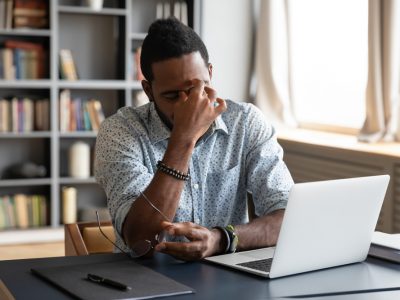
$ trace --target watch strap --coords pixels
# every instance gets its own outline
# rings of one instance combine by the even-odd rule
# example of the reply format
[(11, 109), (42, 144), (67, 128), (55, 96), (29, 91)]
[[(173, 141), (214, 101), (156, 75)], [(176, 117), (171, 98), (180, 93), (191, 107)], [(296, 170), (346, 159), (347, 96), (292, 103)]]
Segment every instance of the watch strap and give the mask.
[(238, 243), (239, 242), (238, 237), (235, 231), (235, 227), (232, 225), (227, 225), (225, 228), (229, 236), (229, 247), (227, 251), (227, 253), (232, 253), (236, 252)]
[(216, 226), (217, 227), (212, 227), (219, 230), (222, 234), (222, 238), (224, 238), (226, 242), (226, 246), (223, 252), (224, 253), (228, 253), (228, 252), (230, 248), (230, 242), (231, 244), (230, 236), (228, 232), (224, 227)]

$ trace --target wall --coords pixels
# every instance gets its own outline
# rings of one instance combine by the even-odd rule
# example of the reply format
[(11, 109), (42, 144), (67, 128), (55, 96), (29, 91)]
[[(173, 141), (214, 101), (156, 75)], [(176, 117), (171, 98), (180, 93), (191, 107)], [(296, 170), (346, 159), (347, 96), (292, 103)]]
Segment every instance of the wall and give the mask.
[(252, 14), (252, 1), (244, 0), (202, 0), (201, 23), (201, 35), (208, 49), (211, 63), (213, 64), (213, 73), (212, 84), (216, 89), (220, 97), (232, 99), (238, 101), (248, 101), (248, 80), (250, 67), (251, 45), (252, 34), (251, 30)]

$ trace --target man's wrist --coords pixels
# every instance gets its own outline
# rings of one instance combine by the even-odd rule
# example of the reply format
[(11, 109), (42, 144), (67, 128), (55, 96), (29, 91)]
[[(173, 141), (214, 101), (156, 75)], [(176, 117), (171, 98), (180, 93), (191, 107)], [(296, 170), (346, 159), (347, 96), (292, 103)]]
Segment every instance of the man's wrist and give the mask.
[(182, 172), (187, 173), (189, 168), (189, 162), (194, 149), (195, 143), (184, 141), (178, 138), (171, 135), (168, 145), (167, 149), (162, 160), (165, 164), (169, 166)]
[(170, 139), (170, 143), (175, 143), (173, 144), (179, 147), (183, 149), (181, 150), (190, 150), (194, 149), (195, 145), (196, 145), (197, 139), (181, 133), (177, 133), (179, 132), (173, 130), (171, 133)]
[(214, 227), (211, 231), (214, 237), (215, 237), (215, 241), (214, 243), (215, 249), (213, 254), (222, 254), (226, 253), (227, 244), (228, 242), (227, 238), (225, 234), (220, 228), (216, 227)]

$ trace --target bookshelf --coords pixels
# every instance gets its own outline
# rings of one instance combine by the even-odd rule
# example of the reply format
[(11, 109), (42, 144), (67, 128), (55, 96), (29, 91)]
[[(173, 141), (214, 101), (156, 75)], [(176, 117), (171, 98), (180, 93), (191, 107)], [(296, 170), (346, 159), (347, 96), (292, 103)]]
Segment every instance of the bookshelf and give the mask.
[[(82, 179), (69, 177), (68, 172), (68, 150), (75, 141), (82, 141), (90, 145), (92, 156), (96, 138), (96, 131), (59, 131), (59, 97), (61, 90), (70, 89), (71, 98), (98, 99), (101, 103), (105, 117), (112, 115), (122, 106), (132, 106), (136, 95), (141, 89), (141, 83), (132, 79), (130, 64), (134, 49), (141, 45), (150, 24), (156, 17), (156, 8), (158, 3), (170, 3), (172, 8), (174, 1), (138, 0), (104, 0), (103, 8), (97, 11), (85, 6), (81, 0), (46, 0), (48, 8), (48, 25), (44, 28), (20, 28), (16, 29), (0, 27), (0, 46), (8, 40), (16, 40), (41, 44), (46, 51), (44, 76), (37, 79), (20, 79), (6, 80), (1, 75), (0, 82), (0, 99), (15, 96), (33, 96), (33, 103), (39, 99), (49, 99), (49, 129), (40, 131), (18, 132), (0, 132), (0, 176), (12, 164), (30, 161), (46, 167), (47, 175), (43, 178), (15, 179), (7, 179), (0, 177), (0, 196), (20, 193), (45, 195), (47, 199), (48, 217), (47, 225), (41, 228), (58, 229), (62, 224), (62, 206), (61, 191), (64, 186), (71, 186), (77, 189), (78, 197), (77, 202), (78, 210), (92, 209), (106, 206), (106, 196), (93, 177), (93, 156), (91, 160), (91, 177)], [(71, 49), (79, 78), (75, 81), (60, 79), (59, 49)], [(200, 0), (186, 0), (189, 25), (199, 32), (200, 28)], [(12, 228), (0, 231), (0, 241), (2, 234), (33, 230)]]

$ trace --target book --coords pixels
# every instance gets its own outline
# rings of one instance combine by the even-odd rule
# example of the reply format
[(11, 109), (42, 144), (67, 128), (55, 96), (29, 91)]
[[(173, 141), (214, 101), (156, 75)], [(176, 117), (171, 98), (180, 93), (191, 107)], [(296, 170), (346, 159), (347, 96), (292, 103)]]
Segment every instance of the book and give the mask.
[(42, 195), (33, 195), (17, 194), (15, 195), (7, 195), (0, 197), (0, 229), (19, 228), (25, 229), (32, 227), (45, 226), (48, 222), (48, 215), (46, 197)]
[(4, 99), (0, 99), (0, 132), (9, 132), (10, 130), (10, 107), (10, 103), (8, 100)]
[(101, 102), (99, 100), (93, 99), (93, 106), (94, 106), (96, 122), (98, 127), (99, 128), (101, 124), (105, 119), (104, 113), (103, 111)]
[(13, 0), (6, 0), (6, 5), (5, 10), (6, 8), (5, 17), (5, 29), (11, 29), (12, 27), (12, 16), (13, 4)]
[[(134, 262), (131, 258), (116, 255), (116, 260), (111, 262), (82, 264), (56, 267), (35, 268), (31, 269), (32, 273), (49, 282), (77, 298), (90, 300), (91, 299), (101, 300), (110, 299), (148, 299), (158, 297), (163, 297), (194, 293), (193, 289), (151, 269)], [(120, 290), (92, 282), (86, 279), (89, 273), (104, 277), (124, 284), (132, 288), (129, 290)]]
[[(46, 75), (46, 53), (44, 47), (41, 43), (30, 42), (17, 40), (6, 40), (4, 43), (5, 49), (11, 49), (11, 52), (17, 49), (22, 50), (20, 54), (20, 68), (19, 72), (21, 77), (20, 79), (35, 79), (44, 78)], [(15, 73), (14, 76), (15, 79)]]
[(7, 195), (6, 194), (3, 198), (6, 213), (9, 220), (9, 228), (14, 228), (17, 226), (16, 219), (16, 214), (15, 209), (14, 200), (11, 196)]
[(16, 206), (17, 223), (19, 228), (25, 229), (29, 227), (29, 223), (28, 202), (28, 198), (26, 195), (22, 194), (15, 194), (17, 195), (14, 195), (15, 208)]
[(47, 4), (45, 0), (14, 0), (13, 17), (13, 28), (44, 28), (48, 26), (48, 8)]
[(40, 226), (46, 226), (48, 223), (49, 216), (48, 215), (48, 210), (46, 197), (42, 195), (39, 195), (39, 201), (40, 205), (39, 214), (39, 218)]
[(29, 132), (33, 131), (34, 125), (34, 107), (32, 99), (28, 98), (23, 98), (22, 103), (23, 109), (22, 118), (23, 122), (23, 126), (22, 131), (25, 132)]
[(11, 107), (12, 115), (11, 113), (12, 124), (11, 131), (14, 132), (18, 132), (19, 130), (19, 101), (17, 97), (13, 97), (11, 101)]
[(400, 234), (390, 234), (382, 232), (376, 231), (375, 231), (372, 238), (372, 242), (370, 243), (377, 245), (386, 247), (398, 250), (400, 250)]
[(14, 16), (14, 28), (44, 28), (48, 26), (48, 20), (42, 17), (26, 16)]
[(50, 124), (49, 105), (50, 103), (48, 99), (42, 99), (40, 100), (36, 100), (35, 103), (35, 111), (34, 116), (35, 124), (34, 126), (35, 130), (40, 131), (48, 131), (50, 128)]
[(45, 0), (14, 0), (14, 4), (13, 13), (14, 16), (28, 16), (45, 17), (47, 14), (47, 5)]
[(3, 69), (3, 78), (6, 80), (13, 80), (16, 78), (15, 73), (15, 67), (13, 61), (14, 61), (12, 49), (6, 48), (5, 47), (2, 51)]
[(70, 103), (69, 101), (70, 108), (69, 106), (70, 115), (69, 126), (68, 131), (76, 131), (77, 129), (76, 124), (77, 126), (76, 117), (75, 104), (75, 100), (71, 99)]
[(82, 101), (83, 118), (84, 120), (84, 129), (87, 131), (91, 131), (92, 129), (91, 121), (90, 120), (90, 116), (88, 110), (87, 104), (86, 101)]
[(70, 90), (66, 89), (67, 90), (63, 90), (60, 92), (59, 101), (59, 121), (60, 131), (62, 132), (66, 132), (69, 130), (70, 114), (70, 105), (71, 97)]
[(61, 79), (72, 80), (77, 80), (78, 78), (76, 67), (71, 50), (69, 49), (61, 49), (59, 53), (60, 61), (60, 63)]
[(97, 114), (96, 109), (94, 104), (94, 100), (93, 99), (86, 102), (87, 112), (88, 110), (88, 112), (91, 125), (93, 131), (98, 131), (99, 127), (98, 119), (96, 115)]
[(22, 55), (22, 51), (24, 50), (19, 49), (15, 49), (13, 52), (13, 63), (15, 67), (15, 78), (17, 79), (21, 79), (23, 78), (21, 73), (22, 69), (21, 71), (22, 63), (21, 65)]
[(381, 232), (375, 231), (374, 233), (368, 255), (375, 257), (387, 260), (394, 262), (400, 263), (400, 234), (389, 234)]
[(8, 222), (7, 217), (6, 210), (4, 202), (3, 197), (0, 197), (0, 230), (7, 228), (8, 224), (7, 224)]

